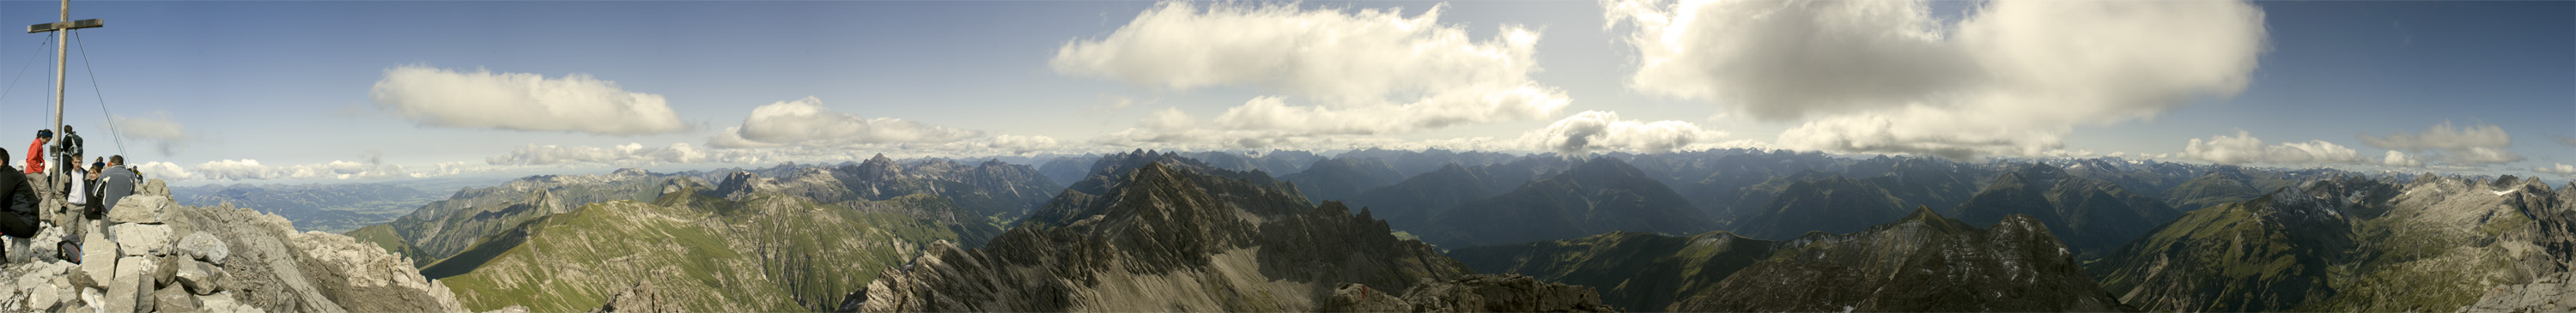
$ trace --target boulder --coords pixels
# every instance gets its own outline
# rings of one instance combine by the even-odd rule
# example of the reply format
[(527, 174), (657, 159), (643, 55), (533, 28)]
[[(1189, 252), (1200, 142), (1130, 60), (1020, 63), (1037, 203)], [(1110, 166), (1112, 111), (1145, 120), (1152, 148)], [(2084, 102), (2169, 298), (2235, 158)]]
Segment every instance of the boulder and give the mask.
[(156, 312), (167, 313), (200, 312), (201, 305), (197, 297), (177, 286), (170, 286), (158, 290), (152, 293), (152, 300)]
[(180, 252), (193, 259), (221, 265), (228, 256), (230, 250), (227, 243), (213, 235), (200, 232), (189, 234), (180, 240), (176, 247)]
[(233, 298), (230, 292), (223, 292), (197, 297), (202, 312), (219, 313), (242, 312), (263, 312), (258, 308), (241, 304)]
[(145, 184), (136, 190), (137, 194), (161, 196), (166, 197), (171, 195), (166, 183), (160, 179), (148, 179)]
[(110, 238), (117, 243), (122, 256), (152, 256), (167, 255), (170, 251), (177, 238), (173, 237), (173, 230), (169, 225), (153, 224), (129, 224), (117, 224), (109, 227)]
[(106, 282), (108, 288), (103, 296), (104, 303), (94, 303), (94, 307), (103, 307), (108, 312), (136, 312), (153, 308), (151, 296), (152, 291), (150, 274), (154, 271), (155, 264), (148, 257), (131, 256), (116, 259), (117, 270), (113, 278)]
[[(107, 239), (105, 232), (95, 231), (90, 231), (83, 235), (82, 246), (82, 269), (90, 278), (104, 278), (113, 277), (115, 266), (115, 260), (120, 256), (118, 244)], [(81, 285), (85, 287), (98, 287), (95, 285)]]
[(151, 288), (163, 288), (173, 285), (176, 281), (176, 272), (183, 263), (196, 263), (193, 261), (187, 261), (184, 257), (172, 255), (173, 256), (159, 256), (149, 257), (152, 263), (156, 263), (151, 274)]
[(176, 202), (166, 196), (148, 195), (137, 194), (126, 197), (118, 201), (114, 207), (108, 211), (104, 219), (113, 223), (127, 223), (160, 224), (169, 219), (173, 208), (177, 206)]
[(98, 311), (102, 304), (106, 301), (106, 297), (102, 291), (98, 288), (82, 288), (79, 295), (79, 302), (72, 305), (64, 305), (72, 312), (85, 312)]
[(1397, 295), (1374, 290), (1363, 284), (1353, 283), (1344, 283), (1339, 285), (1325, 304), (1320, 307), (1320, 311), (1327, 312), (1409, 312), (1413, 311), (1413, 306), (1404, 299)]
[(177, 267), (175, 278), (177, 285), (181, 286), (195, 294), (202, 295), (212, 294), (222, 290), (223, 282), (227, 275), (221, 268), (202, 262), (182, 262)]

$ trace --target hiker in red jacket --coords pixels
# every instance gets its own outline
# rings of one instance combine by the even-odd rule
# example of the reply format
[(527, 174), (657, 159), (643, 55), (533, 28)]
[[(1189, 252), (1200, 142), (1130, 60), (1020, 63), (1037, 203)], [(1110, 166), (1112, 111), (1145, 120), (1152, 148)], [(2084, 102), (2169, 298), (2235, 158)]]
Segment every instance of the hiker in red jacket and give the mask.
[(23, 169), (23, 174), (35, 174), (44, 172), (44, 146), (52, 135), (51, 130), (38, 130), (37, 136), (26, 151), (27, 151)]

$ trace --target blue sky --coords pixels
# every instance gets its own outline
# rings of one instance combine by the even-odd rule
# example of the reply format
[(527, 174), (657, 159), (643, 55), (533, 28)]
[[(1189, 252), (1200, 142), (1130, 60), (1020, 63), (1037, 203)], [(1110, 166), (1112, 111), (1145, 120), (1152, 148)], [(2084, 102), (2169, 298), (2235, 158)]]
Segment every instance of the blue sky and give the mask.
[[(418, 173), (442, 163), (474, 168), (673, 165), (730, 166), (730, 161), (826, 160), (847, 155), (973, 153), (1025, 154), (1159, 148), (1346, 148), (1358, 145), (1481, 147), (1525, 151), (1628, 151), (1744, 145), (1857, 153), (1960, 153), (1972, 157), (2014, 157), (2058, 153), (2151, 155), (2174, 161), (2531, 175), (2534, 169), (2576, 161), (2576, 150), (2555, 137), (2576, 133), (2576, 16), (2576, 2), (2257, 1), (2261, 47), (2249, 72), (2221, 72), (2246, 78), (2240, 93), (2194, 93), (2133, 115), (2093, 115), (2003, 129), (2003, 144), (1940, 151), (1915, 145), (1814, 145), (1786, 139), (1783, 133), (1827, 130), (1841, 111), (1792, 107), (1801, 117), (1764, 116), (1739, 109), (1781, 106), (1675, 94), (1697, 90), (1637, 86), (1641, 49), (1627, 39), (1642, 23), (1608, 20), (1603, 3), (1584, 1), (1431, 2), (1423, 1), (1305, 2), (1287, 11), (1364, 19), (1361, 9), (1398, 9), (1408, 19), (1440, 6), (1436, 25), (1464, 31), (1468, 46), (1489, 47), (1513, 25), (1537, 34), (1526, 76), (1492, 81), (1473, 65), (1395, 73), (1391, 81), (1458, 79), (1463, 87), (1536, 86), (1561, 92), (1563, 107), (1538, 113), (1488, 112), (1469, 122), (1386, 128), (1222, 125), (1213, 119), (1258, 98), (1279, 97), (1290, 107), (1368, 108), (1446, 92), (1441, 86), (1376, 93), (1302, 93), (1296, 81), (1238, 80), (1172, 88), (1185, 77), (1119, 76), (1115, 66), (1066, 68), (1061, 49), (1083, 43), (1116, 44), (1119, 30), (1150, 28), (1136, 17), (1171, 4), (1137, 1), (810, 2), (74, 1), (73, 18), (104, 18), (110, 26), (81, 32), (111, 113), (183, 126), (166, 140), (126, 139), (125, 153), (137, 162), (168, 162), (172, 169), (199, 171), (202, 178), (296, 179), (292, 174), (243, 174), (337, 161), (399, 165)], [(528, 73), (555, 80), (574, 73), (613, 83), (623, 92), (658, 95), (685, 129), (632, 134), (451, 125), (399, 113), (370, 93), (394, 68), (407, 66), (460, 72)], [(2510, 135), (2513, 161), (2430, 162), (2421, 166), (2387, 166), (2383, 148), (2356, 136), (2424, 133), (2447, 120), (2457, 130), (2493, 126)], [(819, 125), (888, 117), (953, 136), (898, 136), (885, 124), (823, 135), (882, 139), (788, 141), (746, 129), (756, 147), (714, 144), (765, 106), (786, 107), (810, 96), (825, 118), (754, 125)], [(42, 33), (0, 37), (0, 75), (19, 74), (0, 102), (0, 124), (42, 128), (49, 76)], [(68, 122), (82, 128), (94, 152), (116, 150), (108, 137), (77, 46), (73, 52)], [(1637, 130), (1637, 139), (1602, 137), (1577, 148), (1549, 140), (1584, 111), (1616, 112), (1609, 136)], [(2264, 142), (2251, 154), (2183, 155), (2190, 140), (2236, 135), (2240, 129)], [(539, 162), (494, 165), (490, 159), (530, 144), (598, 149)], [(0, 20), (29, 24), (53, 21), (56, 1), (0, 1)], [(710, 157), (667, 159), (622, 155), (614, 146), (631, 143), (654, 149), (681, 142)], [(1927, 4), (1935, 23), (1966, 24), (1983, 2), (1941, 1)], [(2350, 151), (2325, 157), (2265, 150), (2313, 139)], [(1200, 122), (1194, 127), (1162, 129), (1145, 126), (1167, 108)], [(1103, 140), (1120, 133), (1221, 134), (1168, 141)], [(1981, 138), (1979, 134), (1898, 133), (1896, 138)], [(1006, 136), (1047, 136), (1043, 145), (1002, 144)], [(2463, 154), (2441, 148), (2420, 148), (2416, 156)], [(1857, 108), (1902, 114), (1895, 106), (1861, 104)], [(1258, 4), (1188, 3), (1197, 9)], [(210, 163), (256, 159), (260, 167)], [(1336, 103), (1352, 94), (1377, 100)], [(1251, 140), (1278, 140), (1266, 146), (1241, 146)]]

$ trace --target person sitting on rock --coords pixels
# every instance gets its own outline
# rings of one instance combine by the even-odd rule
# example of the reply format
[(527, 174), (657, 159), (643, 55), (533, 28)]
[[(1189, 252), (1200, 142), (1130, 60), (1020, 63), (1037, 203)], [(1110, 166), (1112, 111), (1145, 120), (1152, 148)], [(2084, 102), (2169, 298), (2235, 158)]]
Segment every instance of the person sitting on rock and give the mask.
[[(6, 197), (0, 203), (6, 203), (6, 214), (0, 214), (0, 235), (23, 238), (34, 236), (38, 232), (37, 214), (41, 201), (37, 196), (32, 185), (28, 183), (28, 178), (19, 170), (0, 164), (0, 180), (0, 197)], [(9, 153), (4, 149), (0, 149), (0, 159), (6, 159)]]
[(121, 198), (132, 195), (141, 183), (141, 176), (126, 165), (124, 158), (120, 155), (113, 155), (108, 158), (107, 167), (101, 176), (99, 189), (101, 193), (102, 207), (113, 210)]

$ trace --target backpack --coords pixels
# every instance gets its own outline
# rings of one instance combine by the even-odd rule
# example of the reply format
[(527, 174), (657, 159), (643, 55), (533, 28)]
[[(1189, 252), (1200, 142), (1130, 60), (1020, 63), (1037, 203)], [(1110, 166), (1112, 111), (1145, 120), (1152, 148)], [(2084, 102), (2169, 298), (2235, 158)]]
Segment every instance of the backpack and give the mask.
[[(74, 156), (83, 155), (83, 139), (76, 133), (70, 132), (66, 132), (65, 136), (61, 139), (60, 143), (55, 149), (54, 153), (62, 158), (68, 158)], [(77, 159), (71, 163), (79, 163)]]

